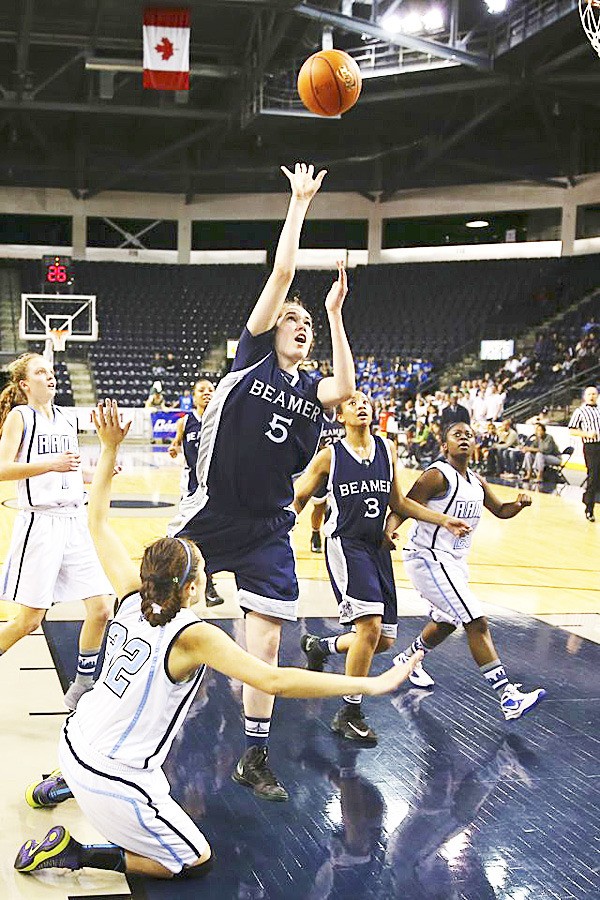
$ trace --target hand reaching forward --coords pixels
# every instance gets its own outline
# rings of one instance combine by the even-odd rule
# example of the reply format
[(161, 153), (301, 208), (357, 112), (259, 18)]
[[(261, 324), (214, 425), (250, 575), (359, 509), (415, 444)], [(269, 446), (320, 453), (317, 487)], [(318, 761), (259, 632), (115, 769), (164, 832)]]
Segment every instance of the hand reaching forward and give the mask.
[(314, 166), (296, 162), (293, 173), (284, 166), (280, 166), (282, 171), (290, 181), (293, 196), (299, 200), (310, 201), (319, 189), (326, 174), (326, 170), (322, 170), (314, 177)]

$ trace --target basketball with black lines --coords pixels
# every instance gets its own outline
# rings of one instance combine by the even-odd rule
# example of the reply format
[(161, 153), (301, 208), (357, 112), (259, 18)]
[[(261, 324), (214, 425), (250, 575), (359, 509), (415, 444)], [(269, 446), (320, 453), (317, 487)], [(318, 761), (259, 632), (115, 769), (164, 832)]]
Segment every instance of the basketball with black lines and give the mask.
[(344, 113), (354, 106), (361, 92), (362, 80), (359, 66), (351, 56), (343, 51), (335, 49), (320, 50), (308, 58), (300, 69), (297, 86), (299, 97), (306, 108), (315, 114), (326, 117), (336, 116)]

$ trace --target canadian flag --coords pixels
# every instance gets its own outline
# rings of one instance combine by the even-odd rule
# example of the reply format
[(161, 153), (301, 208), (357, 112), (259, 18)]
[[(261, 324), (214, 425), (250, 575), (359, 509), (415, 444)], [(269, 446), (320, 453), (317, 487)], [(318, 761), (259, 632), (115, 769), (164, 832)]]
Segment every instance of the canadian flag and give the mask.
[(190, 9), (178, 8), (147, 8), (144, 12), (143, 35), (143, 87), (158, 90), (189, 90), (189, 54), (190, 32)]

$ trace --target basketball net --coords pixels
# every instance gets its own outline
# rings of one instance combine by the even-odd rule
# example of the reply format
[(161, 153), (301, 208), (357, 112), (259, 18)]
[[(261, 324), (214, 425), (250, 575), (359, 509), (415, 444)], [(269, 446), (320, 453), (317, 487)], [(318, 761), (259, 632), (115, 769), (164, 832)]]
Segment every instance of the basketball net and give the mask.
[(579, 11), (582, 25), (586, 34), (596, 53), (600, 56), (600, 0), (579, 0)]
[(56, 329), (52, 328), (48, 330), (45, 342), (44, 355), (45, 359), (52, 365), (54, 364), (54, 354), (57, 352), (64, 352), (66, 348), (66, 341), (69, 333), (68, 329)]

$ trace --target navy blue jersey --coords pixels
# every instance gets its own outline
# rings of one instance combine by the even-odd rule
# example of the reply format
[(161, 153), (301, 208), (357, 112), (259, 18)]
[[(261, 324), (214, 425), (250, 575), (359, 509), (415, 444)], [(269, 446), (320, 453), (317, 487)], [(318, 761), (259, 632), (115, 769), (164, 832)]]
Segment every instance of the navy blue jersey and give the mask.
[(319, 450), (326, 446), (330, 446), (340, 440), (345, 436), (345, 428), (336, 418), (330, 419), (325, 412), (322, 418), (322, 427), (319, 445)]
[(292, 476), (304, 470), (316, 452), (322, 425), (322, 407), (317, 398), (318, 379), (302, 371), (293, 376), (280, 370), (273, 346), (273, 331), (253, 337), (245, 327), (241, 336), (231, 372), (220, 381), (203, 417), (197, 468), (199, 486), (194, 494), (180, 507), (184, 525), (206, 506), (220, 514), (247, 517), (274, 517), (293, 504)]
[(372, 440), (372, 448), (369, 458), (364, 460), (357, 456), (345, 439), (338, 442), (331, 447), (332, 459), (328, 484), (330, 511), (323, 531), (329, 537), (338, 537), (352, 538), (378, 545), (381, 541), (393, 478), (393, 466), (390, 445), (377, 435)]
[(196, 411), (192, 411), (186, 417), (182, 440), (182, 445), (185, 462), (185, 472), (186, 478), (184, 488), (184, 493), (188, 495), (194, 493), (198, 486), (198, 482), (196, 469), (197, 465), (201, 430), (201, 418)]

